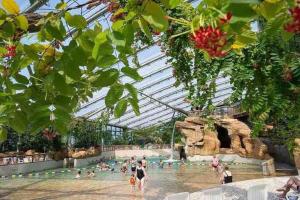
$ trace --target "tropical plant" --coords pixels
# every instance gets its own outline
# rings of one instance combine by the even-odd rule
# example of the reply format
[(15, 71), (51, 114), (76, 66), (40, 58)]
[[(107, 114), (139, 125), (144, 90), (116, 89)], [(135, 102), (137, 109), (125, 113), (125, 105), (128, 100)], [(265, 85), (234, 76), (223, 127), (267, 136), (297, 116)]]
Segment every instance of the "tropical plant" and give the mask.
[[(49, 128), (60, 134), (67, 133), (67, 127), (80, 104), (87, 101), (89, 97), (93, 97), (93, 92), (98, 91), (104, 88), (109, 88), (105, 98), (105, 104), (119, 118), (131, 104), (135, 113), (139, 114), (136, 89), (129, 83), (123, 84), (119, 78), (124, 75), (138, 81), (143, 79), (136, 71), (139, 65), (136, 53), (141, 42), (151, 43), (153, 38), (158, 39), (164, 32), (167, 37), (163, 42), (170, 51), (170, 55), (175, 68), (174, 75), (192, 91), (194, 86), (193, 76), (197, 76), (196, 90), (189, 95), (193, 97), (193, 104), (210, 107), (217, 76), (225, 74), (223, 63), (232, 56), (237, 60), (243, 63), (243, 49), (255, 44), (257, 40), (256, 33), (252, 30), (251, 25), (254, 21), (264, 21), (266, 37), (277, 35), (281, 38), (280, 43), (288, 41), (295, 33), (299, 33), (299, 6), (295, 0), (203, 0), (195, 9), (191, 4), (178, 0), (127, 0), (114, 1), (94, 0), (72, 7), (63, 1), (57, 4), (56, 9), (43, 16), (37, 13), (23, 13), (14, 0), (2, 0), (2, 9), (0, 9), (0, 51), (2, 55), (0, 69), (0, 139), (4, 140), (7, 135), (6, 127), (10, 127), (19, 133), (29, 132), (37, 133), (44, 129)], [(89, 29), (87, 20), (82, 16), (71, 12), (84, 7), (89, 9), (104, 3), (111, 14), (111, 28), (105, 30), (97, 22), (94, 27)], [(245, 67), (240, 70), (259, 78), (257, 74)], [(226, 76), (235, 72), (235, 66), (227, 67)], [(113, 66), (117, 63), (122, 63), (122, 67), (117, 69)], [(242, 80), (249, 77), (239, 76), (233, 78)], [(274, 89), (275, 97), (282, 95)], [(288, 81), (290, 85), (294, 84), (294, 78)], [(182, 56), (176, 55), (175, 50), (183, 54)], [(264, 107), (264, 110), (270, 113), (271, 109)], [(70, 42), (64, 42), (65, 38), (70, 38)], [(285, 59), (289, 59), (291, 55), (285, 55)], [(298, 63), (292, 59), (293, 65)], [(29, 40), (34, 36), (35, 40)], [(257, 93), (251, 95), (261, 95)]]

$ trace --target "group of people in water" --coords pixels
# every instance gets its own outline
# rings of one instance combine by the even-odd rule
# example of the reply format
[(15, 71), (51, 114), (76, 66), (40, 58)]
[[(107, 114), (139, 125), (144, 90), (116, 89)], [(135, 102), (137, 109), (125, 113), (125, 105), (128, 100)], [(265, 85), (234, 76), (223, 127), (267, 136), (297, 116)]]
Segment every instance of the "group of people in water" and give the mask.
[[(124, 175), (130, 173), (129, 183), (131, 187), (131, 191), (133, 192), (136, 190), (136, 186), (143, 194), (144, 190), (145, 183), (149, 178), (147, 174), (148, 164), (145, 155), (140, 161), (134, 156), (129, 159), (122, 162), (120, 166), (120, 172)], [(231, 172), (228, 166), (221, 163), (217, 156), (215, 154), (211, 161), (210, 166), (219, 178), (221, 184), (225, 184), (230, 183), (234, 180)], [(285, 197), (286, 194), (292, 189), (300, 192), (300, 180), (295, 177), (291, 177), (283, 187), (278, 189), (277, 191), (281, 192), (280, 197)], [(109, 171), (114, 172), (115, 168), (119, 164), (116, 160), (112, 167), (103, 160), (101, 160), (97, 165), (98, 171)], [(95, 171), (94, 170), (90, 171), (87, 171), (86, 178), (90, 178), (95, 177)], [(159, 168), (164, 168), (165, 162), (161, 159), (158, 164)], [(78, 179), (82, 177), (80, 169), (77, 173), (75, 178)], [(183, 166), (185, 163), (185, 159), (180, 155)], [(168, 161), (168, 166), (172, 168), (172, 163)]]
[[(136, 190), (136, 185), (140, 191), (144, 193), (144, 189), (145, 181), (148, 179), (146, 171), (148, 163), (147, 162), (146, 157), (143, 157), (142, 160), (137, 160), (136, 157), (131, 157), (131, 159), (127, 160), (124, 161), (121, 166), (120, 171), (120, 172), (124, 175), (130, 172), (131, 174), (129, 181), (131, 188), (132, 192)], [(101, 171), (109, 171), (114, 172), (115, 168), (110, 167), (105, 161), (101, 160), (97, 165), (97, 168)], [(91, 171), (87, 171), (87, 173), (86, 178), (90, 178), (95, 177), (95, 172), (94, 169), (91, 173)], [(76, 174), (75, 178), (77, 179), (81, 178), (82, 175), (80, 169)], [(116, 160), (114, 165), (115, 167), (118, 163)]]
[(211, 166), (212, 168), (220, 178), (220, 183), (222, 184), (231, 183), (233, 180), (231, 171), (229, 171), (229, 167), (222, 164), (216, 156), (215, 154), (212, 159)]

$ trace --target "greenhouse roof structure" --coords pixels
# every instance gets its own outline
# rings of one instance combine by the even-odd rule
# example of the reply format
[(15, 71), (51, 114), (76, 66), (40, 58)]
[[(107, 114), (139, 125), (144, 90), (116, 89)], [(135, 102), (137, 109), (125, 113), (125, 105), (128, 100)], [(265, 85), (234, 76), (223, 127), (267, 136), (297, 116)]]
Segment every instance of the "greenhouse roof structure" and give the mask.
[[(128, 77), (123, 76), (120, 80), (124, 83), (131, 83), (137, 88), (139, 101), (140, 115), (136, 116), (130, 105), (123, 116), (119, 118), (110, 117), (109, 123), (112, 125), (134, 129), (143, 128), (171, 120), (174, 115), (179, 115), (181, 110), (186, 111), (191, 110), (191, 105), (185, 101), (188, 93), (182, 85), (175, 87), (175, 79), (172, 73), (172, 66), (166, 64), (167, 56), (155, 42), (155, 45), (141, 47), (137, 53), (140, 66), (138, 71), (144, 80), (138, 82)], [(108, 90), (104, 89), (93, 93), (93, 97), (87, 102), (82, 104), (78, 110), (76, 116), (84, 117), (90, 119), (97, 119), (106, 109), (104, 99)], [(86, 7), (70, 11), (80, 14), (86, 18), (89, 26), (93, 27), (95, 22), (99, 22), (104, 28), (109, 28), (111, 24), (109, 20), (110, 15), (106, 10), (105, 6), (102, 4), (87, 10)], [(54, 1), (38, 0), (31, 5), (27, 1), (17, 0), (24, 11), (40, 13), (41, 14), (55, 10), (55, 5), (59, 1)], [(222, 102), (229, 97), (232, 91), (228, 78), (224, 77), (219, 77), (217, 81), (217, 91), (213, 100), (215, 104)], [(68, 7), (75, 7), (79, 5), (84, 4), (87, 0), (67, 0)], [(122, 66), (122, 63), (116, 63), (114, 67), (119, 70)], [(71, 29), (68, 35), (70, 37), (77, 30)], [(68, 42), (69, 38), (65, 38), (64, 42)]]

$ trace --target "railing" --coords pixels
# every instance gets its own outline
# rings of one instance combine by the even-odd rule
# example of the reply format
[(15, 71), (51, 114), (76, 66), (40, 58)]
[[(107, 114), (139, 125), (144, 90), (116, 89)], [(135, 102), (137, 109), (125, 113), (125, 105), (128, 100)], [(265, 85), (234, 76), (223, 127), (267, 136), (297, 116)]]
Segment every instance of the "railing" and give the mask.
[(240, 105), (236, 105), (238, 106), (225, 106), (217, 107), (214, 112), (215, 115), (226, 116), (224, 115), (230, 116), (234, 116), (244, 113), (241, 108)]
[[(9, 165), (24, 164), (28, 163), (41, 162), (51, 160), (47, 153), (36, 153), (32, 155), (14, 155), (0, 156), (0, 166)], [(137, 145), (106, 145), (102, 147), (100, 147), (101, 151), (104, 152), (119, 150), (137, 150), (156, 149), (170, 149), (172, 145), (168, 144), (153, 144), (151, 145), (145, 145), (144, 147)]]
[(36, 153), (32, 155), (16, 155), (0, 156), (0, 166), (7, 165), (11, 165), (27, 163), (42, 162), (49, 160), (51, 160), (46, 153)]
[(137, 150), (154, 149), (166, 149), (171, 148), (171, 145), (169, 144), (155, 144), (151, 145), (145, 145), (144, 147), (137, 145), (106, 145), (101, 148), (102, 150), (102, 152), (112, 151), (119, 150)]

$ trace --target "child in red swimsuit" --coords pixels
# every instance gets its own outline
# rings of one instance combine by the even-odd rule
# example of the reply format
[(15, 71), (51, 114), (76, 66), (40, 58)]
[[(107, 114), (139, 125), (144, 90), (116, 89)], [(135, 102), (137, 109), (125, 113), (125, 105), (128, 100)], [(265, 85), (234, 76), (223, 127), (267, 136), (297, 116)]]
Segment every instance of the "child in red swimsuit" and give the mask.
[(135, 189), (136, 179), (134, 174), (132, 174), (130, 178), (129, 182), (131, 186), (131, 192), (135, 191)]

